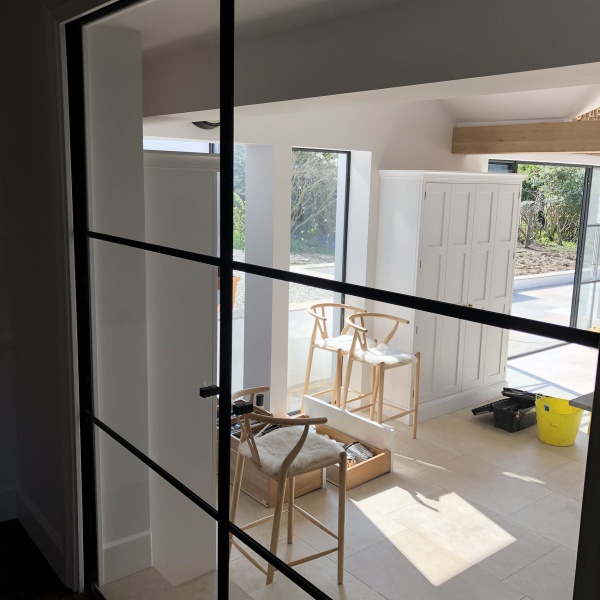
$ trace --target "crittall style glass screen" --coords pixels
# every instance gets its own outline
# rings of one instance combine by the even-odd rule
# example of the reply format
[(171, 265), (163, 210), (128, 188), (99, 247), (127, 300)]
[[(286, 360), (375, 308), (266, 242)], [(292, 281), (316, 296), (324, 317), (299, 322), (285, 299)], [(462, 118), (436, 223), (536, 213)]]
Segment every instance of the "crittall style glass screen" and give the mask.
[[(586, 556), (598, 557), (598, 540), (585, 525), (595, 488), (590, 412), (598, 361), (596, 274), (599, 261), (596, 178), (592, 180), (584, 242), (579, 242), (578, 199), (563, 192), (587, 181), (585, 172), (517, 171), (514, 160), (482, 173), (480, 158), (450, 154), (451, 113), (432, 87), (410, 96), (381, 71), (386, 46), (392, 60), (403, 39), (405, 3), (359, 0), (343, 3), (152, 0), (116, 2), (67, 25), (67, 41), (83, 461), (87, 582), (108, 600), (220, 598), (337, 598), (349, 600), (494, 598), (514, 600), (572, 596), (577, 564), (579, 586), (589, 572), (578, 547), (586, 541)], [(566, 253), (584, 243), (577, 329), (567, 327), (569, 307), (547, 304), (549, 286), (515, 273), (520, 251), (551, 245)], [(542, 337), (562, 345), (510, 359), (509, 342), (514, 334)]]

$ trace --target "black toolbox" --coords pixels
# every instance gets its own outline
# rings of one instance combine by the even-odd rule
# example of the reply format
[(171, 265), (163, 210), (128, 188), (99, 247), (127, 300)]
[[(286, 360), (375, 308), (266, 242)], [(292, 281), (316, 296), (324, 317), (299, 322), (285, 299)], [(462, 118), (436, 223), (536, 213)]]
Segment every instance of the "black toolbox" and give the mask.
[(476, 415), (493, 412), (493, 416), (494, 426), (512, 433), (518, 431), (522, 430), (533, 425), (537, 422), (536, 416), (535, 395), (525, 391), (509, 388), (504, 388), (503, 395), (508, 396), (501, 400), (473, 409), (472, 413)]

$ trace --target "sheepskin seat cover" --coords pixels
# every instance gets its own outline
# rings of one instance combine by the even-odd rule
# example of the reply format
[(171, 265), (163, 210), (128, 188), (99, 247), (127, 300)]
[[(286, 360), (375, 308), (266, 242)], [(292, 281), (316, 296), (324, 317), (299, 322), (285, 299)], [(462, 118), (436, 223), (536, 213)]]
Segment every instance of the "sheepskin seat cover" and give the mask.
[[(263, 436), (256, 436), (255, 440), (261, 461), (261, 470), (271, 478), (277, 479), (279, 470), (284, 460), (295, 446), (304, 430), (304, 426), (292, 426), (276, 429)], [(311, 429), (308, 434), (307, 438), (298, 455), (289, 468), (288, 477), (299, 475), (306, 472), (320, 469), (338, 462), (340, 453), (344, 450), (333, 440), (317, 433)], [(240, 453), (246, 458), (252, 459), (249, 446), (246, 442), (239, 447)]]
[[(335, 337), (320, 339), (315, 340), (315, 346), (320, 347), (318, 348), (335, 351), (341, 350), (347, 354), (350, 350), (353, 338), (353, 335), (348, 334), (345, 334)], [(367, 338), (367, 343), (368, 347), (373, 347), (377, 344), (371, 338)]]
[(386, 344), (381, 343), (374, 347), (364, 350), (359, 347), (355, 349), (354, 358), (357, 360), (373, 365), (384, 364), (389, 366), (396, 365), (403, 365), (416, 363), (417, 359), (415, 355), (394, 348)]

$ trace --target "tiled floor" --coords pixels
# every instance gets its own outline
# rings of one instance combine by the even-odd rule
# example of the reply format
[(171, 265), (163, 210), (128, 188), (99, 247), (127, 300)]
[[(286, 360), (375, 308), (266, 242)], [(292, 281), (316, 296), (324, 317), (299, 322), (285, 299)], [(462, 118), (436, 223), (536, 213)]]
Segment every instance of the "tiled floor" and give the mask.
[[(512, 434), (493, 428), (491, 414), (475, 417), (466, 409), (420, 424), (418, 440), (412, 440), (408, 428), (397, 430), (393, 472), (349, 491), (344, 586), (335, 585), (335, 555), (299, 567), (300, 571), (334, 598), (400, 598), (436, 600), (465, 600), (485, 598), (489, 600), (571, 600), (587, 440), (587, 417), (583, 421), (574, 448), (549, 447), (538, 440), (535, 427)], [(307, 597), (279, 574), (272, 586), (265, 587), (263, 576), (242, 557), (232, 557), (231, 579), (253, 599)], [(297, 517), (293, 548), (282, 542), (281, 557), (325, 549), (330, 543), (326, 535)], [(300, 504), (335, 529), (336, 488), (329, 486), (299, 499)], [(244, 518), (254, 519), (269, 512), (243, 495)], [(264, 542), (269, 525), (258, 536)]]
[[(417, 440), (412, 440), (409, 427), (397, 426), (393, 457), (394, 471), (348, 491), (345, 578), (343, 586), (336, 584), (336, 554), (298, 566), (297, 570), (333, 598), (349, 600), (406, 598), (410, 600), (570, 600), (572, 595), (587, 444), (588, 413), (584, 415), (575, 445), (563, 449), (539, 442), (536, 426), (513, 434), (494, 428), (491, 414), (474, 417), (468, 408), (420, 423)], [(509, 362), (509, 385), (568, 398), (593, 390), (597, 353), (584, 348), (566, 346)], [(215, 573), (170, 589), (155, 571), (149, 570), (103, 588), (108, 600), (131, 598), (182, 600), (217, 598)], [(309, 597), (278, 572), (272, 585), (266, 586), (264, 576), (234, 548), (230, 565), (231, 585), (230, 598), (237, 600), (292, 600)], [(331, 547), (331, 538), (296, 515), (293, 545), (287, 545), (285, 523), (281, 534), (280, 557), (290, 559)], [(298, 503), (335, 531), (336, 525), (337, 488), (330, 484), (299, 499)], [(243, 493), (237, 523), (245, 523), (271, 513)], [(263, 544), (269, 543), (270, 522), (249, 531)]]

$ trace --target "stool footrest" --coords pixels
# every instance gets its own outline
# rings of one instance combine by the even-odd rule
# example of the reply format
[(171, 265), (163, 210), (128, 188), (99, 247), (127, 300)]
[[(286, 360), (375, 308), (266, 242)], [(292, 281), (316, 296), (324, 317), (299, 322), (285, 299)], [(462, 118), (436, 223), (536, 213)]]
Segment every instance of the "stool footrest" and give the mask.
[(302, 564), (311, 560), (317, 559), (332, 553), (338, 551), (338, 547), (334, 547), (334, 548), (317, 553), (289, 562), (288, 565), (292, 567)]
[(232, 539), (232, 544), (256, 567), (265, 575), (267, 575), (267, 570), (249, 553), (234, 539)]
[(312, 523), (327, 533), (336, 540), (339, 537), (332, 531), (319, 521), (312, 515), (297, 505), (295, 503), (294, 505), (295, 510), (299, 512), (303, 516)]

